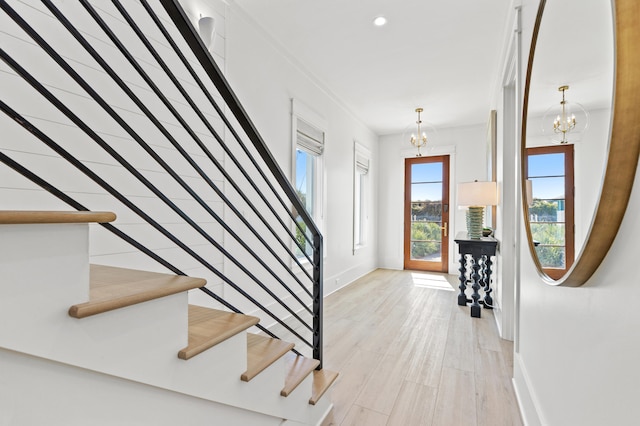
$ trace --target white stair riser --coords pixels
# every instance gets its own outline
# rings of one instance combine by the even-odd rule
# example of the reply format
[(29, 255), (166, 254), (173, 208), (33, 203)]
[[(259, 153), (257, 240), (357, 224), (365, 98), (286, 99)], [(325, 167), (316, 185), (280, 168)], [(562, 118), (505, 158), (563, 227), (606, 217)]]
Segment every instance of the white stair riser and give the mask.
[[(67, 311), (70, 305), (43, 301), (34, 306), (28, 302), (0, 311), (0, 345), (6, 348), (112, 374), (125, 375), (136, 374), (137, 366), (145, 361), (152, 363), (146, 368), (152, 368), (160, 362), (158, 357), (177, 357), (177, 351), (187, 345), (187, 293), (181, 293), (81, 319), (71, 318)], [(82, 302), (82, 298), (73, 303)]]
[(19, 314), (28, 307), (22, 318), (39, 324), (48, 321), (47, 315), (53, 310), (67, 310), (72, 304), (88, 299), (89, 291), (88, 236), (88, 224), (35, 224), (33, 225), (0, 225), (0, 270), (2, 274), (0, 281), (0, 315)]

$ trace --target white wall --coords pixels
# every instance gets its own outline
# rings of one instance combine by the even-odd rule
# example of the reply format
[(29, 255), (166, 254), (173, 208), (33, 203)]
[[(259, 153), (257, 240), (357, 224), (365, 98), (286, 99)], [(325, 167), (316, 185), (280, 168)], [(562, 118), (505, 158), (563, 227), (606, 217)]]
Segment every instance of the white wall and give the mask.
[[(482, 181), (487, 179), (486, 163), (487, 135), (487, 124), (440, 129), (423, 152), (424, 156), (450, 154), (450, 217), (449, 240), (449, 273), (456, 274), (458, 266), (454, 240), (456, 233), (466, 230), (465, 211), (456, 208), (456, 183), (477, 180)], [(389, 135), (380, 138), (380, 158), (384, 158), (384, 163), (381, 163), (381, 173), (379, 181), (379, 211), (380, 231), (379, 251), (380, 267), (395, 269), (403, 269), (404, 180), (404, 158), (415, 155), (416, 149), (411, 147), (410, 141), (402, 139), (402, 135)]]
[[(203, 238), (178, 219), (176, 215), (90, 138), (11, 70), (5, 63), (0, 64), (0, 90), (3, 100), (133, 202), (146, 211), (159, 223), (218, 268), (223, 268), (222, 258), (203, 243)], [(3, 30), (0, 41), (4, 49), (109, 144), (214, 238), (222, 239), (222, 228), (176, 184), (159, 164), (152, 160), (124, 130), (112, 119), (3, 12), (0, 16)], [(214, 291), (221, 291), (222, 287), (215, 275), (185, 254), (176, 245), (146, 225), (142, 219), (4, 114), (0, 114), (0, 127), (4, 136), (0, 141), (0, 150), (92, 210), (115, 211), (118, 217), (115, 225), (190, 275), (206, 278)], [(77, 71), (135, 130), (150, 146), (186, 183), (197, 190), (212, 209), (222, 209), (220, 199), (160, 132), (145, 118), (141, 112), (42, 4), (10, 3)], [(218, 186), (224, 185), (221, 175), (189, 137), (83, 8), (76, 2), (56, 2), (58, 7), (96, 48), (106, 61), (172, 134)], [(162, 73), (151, 57), (111, 4), (95, 2), (95, 9), (115, 31), (144, 69), (158, 84), (214, 155), (222, 157), (213, 137), (184, 105), (185, 101)], [(0, 209), (69, 210), (74, 209), (0, 163)], [(92, 229), (91, 261), (95, 263), (167, 272), (164, 267), (95, 224)], [(126, 5), (130, 13), (172, 69), (179, 73), (183, 69), (176, 59), (168, 59), (169, 48), (140, 5), (131, 3)], [(187, 82), (186, 86), (218, 132), (223, 131), (212, 107), (203, 102)], [(158, 3), (154, 7), (176, 41), (180, 37)], [(217, 61), (224, 62), (223, 31), (213, 52)], [(184, 54), (195, 63), (187, 48), (178, 41)]]
[(523, 395), (530, 394), (532, 401), (524, 401), (535, 406), (540, 423), (533, 412), (529, 417), (530, 424), (559, 425), (575, 424), (586, 425), (600, 425), (605, 424), (628, 425), (635, 424), (640, 412), (636, 399), (640, 374), (634, 366), (640, 356), (640, 342), (637, 338), (637, 326), (640, 322), (640, 313), (625, 301), (633, 301), (640, 297), (640, 289), (628, 267), (637, 261), (634, 251), (630, 249), (640, 235), (640, 227), (636, 219), (640, 213), (640, 174), (634, 180), (635, 189), (618, 235), (603, 263), (587, 283), (580, 288), (549, 287), (541, 282), (525, 247), (522, 248), (520, 331), (520, 351), (516, 356), (516, 386)]
[[(640, 297), (640, 289), (632, 267), (638, 260), (633, 248), (640, 235), (640, 226), (636, 219), (640, 214), (640, 174), (634, 180), (635, 187), (623, 223), (607, 256), (594, 275), (580, 288), (553, 287), (545, 285), (539, 278), (525, 243), (521, 240), (519, 334), (515, 359), (514, 383), (520, 400), (526, 424), (558, 426), (571, 425), (635, 425), (640, 414), (640, 407), (637, 403), (637, 385), (640, 380), (640, 373), (635, 366), (640, 356), (640, 344), (637, 327), (640, 322), (640, 310), (634, 309), (633, 302)], [(524, 0), (523, 5), (523, 48), (527, 53), (537, 7), (537, 0)]]
[[(233, 3), (229, 8), (226, 22), (227, 36), (226, 64), (228, 78), (238, 97), (284, 172), (290, 177), (292, 164), (291, 100), (295, 99), (310, 109), (326, 123), (326, 143), (324, 157), (325, 176), (324, 189), (325, 216), (323, 220), (323, 231), (325, 247), (324, 288), (325, 294), (330, 293), (377, 267), (378, 223), (374, 207), (378, 202), (375, 190), (379, 181), (378, 137), (350, 113), (347, 109), (319, 84), (260, 29), (259, 25)], [(371, 186), (370, 213), (367, 245), (353, 254), (352, 250), (353, 182), (353, 144), (355, 140), (370, 150), (372, 155), (369, 182)]]

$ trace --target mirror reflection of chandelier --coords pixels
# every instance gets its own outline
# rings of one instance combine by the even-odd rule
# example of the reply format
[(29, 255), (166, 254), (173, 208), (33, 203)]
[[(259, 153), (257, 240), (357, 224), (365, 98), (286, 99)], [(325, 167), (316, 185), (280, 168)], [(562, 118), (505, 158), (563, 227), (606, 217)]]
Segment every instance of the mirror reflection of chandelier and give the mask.
[(411, 134), (410, 141), (412, 145), (418, 148), (418, 153), (415, 155), (418, 157), (422, 156), (421, 152), (421, 148), (427, 144), (427, 137), (426, 133), (421, 130), (422, 121), (421, 118), (421, 113), (423, 112), (423, 108), (416, 108), (415, 110), (417, 113), (418, 117), (416, 122), (417, 126), (417, 134)]
[(553, 141), (557, 143), (564, 144), (571, 143), (579, 141), (582, 135), (586, 130), (588, 126), (589, 120), (588, 112), (579, 104), (575, 102), (570, 103), (565, 97), (565, 93), (569, 88), (568, 84), (558, 87), (558, 91), (562, 92), (562, 100), (559, 105), (555, 104), (546, 111), (542, 119), (542, 129), (544, 134)]

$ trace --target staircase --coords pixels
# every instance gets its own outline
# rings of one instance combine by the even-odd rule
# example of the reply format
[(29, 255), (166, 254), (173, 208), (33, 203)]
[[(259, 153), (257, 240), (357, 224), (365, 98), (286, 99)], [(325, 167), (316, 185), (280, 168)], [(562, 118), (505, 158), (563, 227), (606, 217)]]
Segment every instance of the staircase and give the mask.
[(205, 286), (204, 279), (89, 264), (89, 223), (114, 221), (115, 214), (95, 212), (0, 212), (0, 394), (0, 425), (87, 425), (321, 425), (333, 408), (328, 397), (323, 395), (337, 377), (337, 373), (317, 369), (319, 361), (290, 352), (294, 345), (253, 331), (260, 320), (256, 317), (188, 304), (188, 291)]

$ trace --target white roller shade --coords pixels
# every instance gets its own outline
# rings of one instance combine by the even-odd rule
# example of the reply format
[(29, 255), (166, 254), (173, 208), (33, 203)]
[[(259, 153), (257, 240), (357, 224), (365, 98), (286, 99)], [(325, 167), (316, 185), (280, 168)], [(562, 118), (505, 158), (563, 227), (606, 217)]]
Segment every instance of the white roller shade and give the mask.
[(322, 155), (324, 148), (324, 132), (314, 127), (300, 119), (297, 119), (296, 132), (297, 144), (298, 148), (302, 149), (314, 155)]
[(356, 164), (356, 169), (358, 173), (363, 174), (367, 174), (369, 170), (369, 166), (370, 160), (360, 152), (356, 152), (355, 156)]

